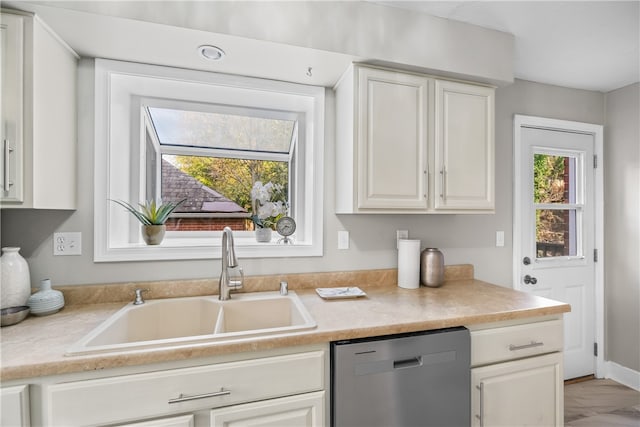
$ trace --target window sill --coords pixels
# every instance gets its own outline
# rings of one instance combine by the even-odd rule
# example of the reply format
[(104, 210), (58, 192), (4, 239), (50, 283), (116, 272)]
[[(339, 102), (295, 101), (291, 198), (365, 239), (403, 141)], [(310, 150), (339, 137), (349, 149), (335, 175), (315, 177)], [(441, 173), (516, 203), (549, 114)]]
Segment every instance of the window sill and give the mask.
[[(163, 241), (160, 245), (150, 246), (140, 243), (135, 243), (119, 246), (111, 246), (103, 252), (96, 246), (94, 262), (144, 261), (177, 260), (220, 259), (221, 254), (220, 238), (170, 238)], [(277, 239), (268, 243), (257, 243), (253, 237), (234, 237), (236, 255), (240, 258), (269, 258), (292, 257), (305, 257), (322, 256), (322, 246), (303, 242), (297, 242), (293, 244), (286, 244), (277, 243)]]

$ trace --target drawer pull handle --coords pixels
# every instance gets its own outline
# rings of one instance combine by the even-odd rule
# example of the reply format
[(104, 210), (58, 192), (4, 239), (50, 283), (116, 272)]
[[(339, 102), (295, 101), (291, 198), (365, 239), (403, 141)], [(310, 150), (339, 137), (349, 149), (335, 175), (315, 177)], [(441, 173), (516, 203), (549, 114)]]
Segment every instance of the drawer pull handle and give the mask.
[(186, 395), (181, 393), (178, 398), (169, 399), (168, 402), (170, 404), (178, 403), (195, 400), (208, 398), (215, 397), (230, 395), (232, 391), (228, 390), (224, 390), (224, 388), (221, 388), (220, 391), (195, 395)]
[(519, 345), (512, 345), (514, 344), (509, 345), (509, 350), (512, 351), (520, 350), (525, 349), (543, 346), (545, 344), (542, 342), (531, 341), (529, 344)]
[(480, 382), (479, 386), (476, 386), (476, 389), (478, 389), (480, 393), (479, 396), (479, 416), (477, 413), (475, 416), (479, 421), (480, 427), (484, 427), (484, 383)]

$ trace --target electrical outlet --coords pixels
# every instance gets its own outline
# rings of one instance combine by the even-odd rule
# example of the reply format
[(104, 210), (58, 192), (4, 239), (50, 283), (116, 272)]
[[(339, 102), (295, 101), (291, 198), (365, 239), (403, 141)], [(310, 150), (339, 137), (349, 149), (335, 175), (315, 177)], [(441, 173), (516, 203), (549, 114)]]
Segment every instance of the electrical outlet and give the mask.
[(497, 231), (496, 234), (496, 247), (504, 247), (505, 242), (504, 239), (504, 231)]
[(54, 233), (53, 242), (53, 255), (57, 256), (82, 255), (82, 243), (81, 232), (60, 232)]
[(349, 249), (349, 233), (350, 232), (342, 230), (338, 231), (338, 249)]
[(399, 246), (399, 240), (404, 239), (408, 239), (409, 235), (409, 234), (408, 230), (397, 230), (396, 233), (396, 247), (398, 250)]

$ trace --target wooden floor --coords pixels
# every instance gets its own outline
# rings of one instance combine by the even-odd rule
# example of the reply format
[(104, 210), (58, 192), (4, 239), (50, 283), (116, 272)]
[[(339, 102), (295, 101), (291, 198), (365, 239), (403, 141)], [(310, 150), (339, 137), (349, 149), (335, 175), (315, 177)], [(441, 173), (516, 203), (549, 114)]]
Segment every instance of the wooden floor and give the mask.
[(565, 385), (565, 426), (578, 427), (640, 427), (640, 392), (632, 389), (608, 379), (593, 379)]

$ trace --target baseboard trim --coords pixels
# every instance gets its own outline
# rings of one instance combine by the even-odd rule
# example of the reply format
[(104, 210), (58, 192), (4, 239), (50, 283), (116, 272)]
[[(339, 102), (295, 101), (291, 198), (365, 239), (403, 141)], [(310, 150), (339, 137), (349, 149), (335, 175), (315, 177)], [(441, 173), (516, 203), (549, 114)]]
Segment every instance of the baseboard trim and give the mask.
[(588, 375), (571, 379), (564, 380), (564, 385), (576, 384), (577, 383), (584, 382), (592, 380), (596, 378), (594, 374), (590, 374), (592, 375)]
[(640, 392), (640, 372), (631, 369), (623, 366), (611, 361), (605, 361), (605, 378), (608, 378), (633, 389)]

